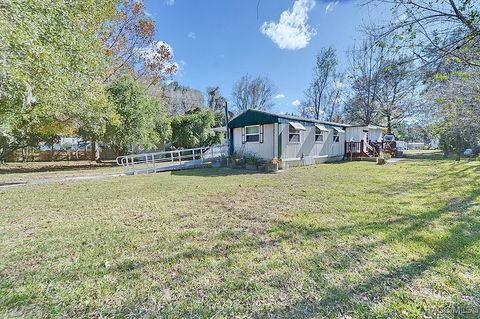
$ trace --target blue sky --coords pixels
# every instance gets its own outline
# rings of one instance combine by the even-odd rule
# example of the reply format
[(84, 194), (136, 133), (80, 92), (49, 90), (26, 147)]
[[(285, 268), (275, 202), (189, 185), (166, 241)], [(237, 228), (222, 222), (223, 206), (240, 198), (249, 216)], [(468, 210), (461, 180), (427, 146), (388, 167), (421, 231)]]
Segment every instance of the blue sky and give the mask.
[(294, 101), (301, 100), (311, 78), (313, 65), (316, 53), (323, 47), (334, 46), (337, 50), (342, 65), (347, 65), (346, 51), (351, 47), (355, 40), (361, 38), (360, 26), (388, 14), (389, 10), (362, 6), (360, 2), (347, 0), (334, 1), (306, 0), (261, 0), (257, 15), (257, 0), (146, 0), (147, 11), (157, 23), (157, 40), (165, 41), (172, 46), (176, 60), (180, 66), (180, 72), (173, 78), (180, 83), (204, 91), (209, 86), (219, 86), (223, 94), (229, 99), (232, 87), (236, 80), (247, 73), (253, 76), (260, 75), (268, 76), (275, 84), (279, 95), (285, 96), (275, 100), (274, 112), (295, 112)]

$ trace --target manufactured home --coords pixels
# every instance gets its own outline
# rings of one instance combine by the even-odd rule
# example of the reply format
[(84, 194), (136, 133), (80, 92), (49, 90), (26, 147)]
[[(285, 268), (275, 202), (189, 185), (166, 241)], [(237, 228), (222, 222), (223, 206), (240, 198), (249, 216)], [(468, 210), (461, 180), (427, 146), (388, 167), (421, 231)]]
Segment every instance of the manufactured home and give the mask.
[(275, 159), (281, 160), (281, 167), (285, 169), (294, 166), (310, 165), (325, 162), (339, 161), (347, 156), (364, 157), (374, 156), (372, 146), (376, 142), (381, 140), (383, 128), (376, 126), (357, 126), (340, 123), (322, 121), (287, 115), (277, 114), (254, 110), (248, 110), (229, 121), (230, 152), (240, 154), (253, 154), (268, 161)]

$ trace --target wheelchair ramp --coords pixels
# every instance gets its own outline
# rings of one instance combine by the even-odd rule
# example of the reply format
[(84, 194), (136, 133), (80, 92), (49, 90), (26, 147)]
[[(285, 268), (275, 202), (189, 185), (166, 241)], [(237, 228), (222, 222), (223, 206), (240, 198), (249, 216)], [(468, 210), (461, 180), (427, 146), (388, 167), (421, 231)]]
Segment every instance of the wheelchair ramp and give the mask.
[(164, 152), (151, 153), (123, 156), (117, 158), (117, 164), (123, 166), (125, 174), (130, 175), (156, 173), (161, 172), (204, 167), (211, 164), (215, 161), (228, 157), (228, 147), (224, 145), (218, 145), (191, 149), (186, 149)]

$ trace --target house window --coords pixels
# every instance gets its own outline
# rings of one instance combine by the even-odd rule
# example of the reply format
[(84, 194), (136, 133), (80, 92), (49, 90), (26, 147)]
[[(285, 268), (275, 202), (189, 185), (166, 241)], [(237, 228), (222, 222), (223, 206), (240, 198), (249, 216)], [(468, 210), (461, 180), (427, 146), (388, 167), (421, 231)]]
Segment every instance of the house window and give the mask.
[(300, 143), (300, 130), (297, 129), (291, 125), (289, 125), (289, 142), (292, 143)]
[(316, 127), (315, 130), (315, 142), (320, 143), (322, 143), (324, 141), (324, 137), (323, 132), (320, 128)]
[(254, 126), (247, 126), (245, 129), (245, 141), (248, 142), (260, 142), (260, 126), (258, 125)]
[(333, 131), (333, 141), (334, 143), (338, 143), (339, 141), (339, 133), (335, 128)]

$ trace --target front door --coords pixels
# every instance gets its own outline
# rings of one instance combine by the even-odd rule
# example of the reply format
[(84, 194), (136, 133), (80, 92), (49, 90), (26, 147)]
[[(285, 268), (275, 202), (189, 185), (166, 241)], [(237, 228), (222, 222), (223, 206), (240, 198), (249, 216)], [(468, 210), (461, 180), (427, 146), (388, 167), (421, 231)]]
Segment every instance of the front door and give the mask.
[(368, 148), (367, 146), (369, 142), (369, 131), (367, 130), (363, 130), (364, 149), (364, 152), (368, 154)]

